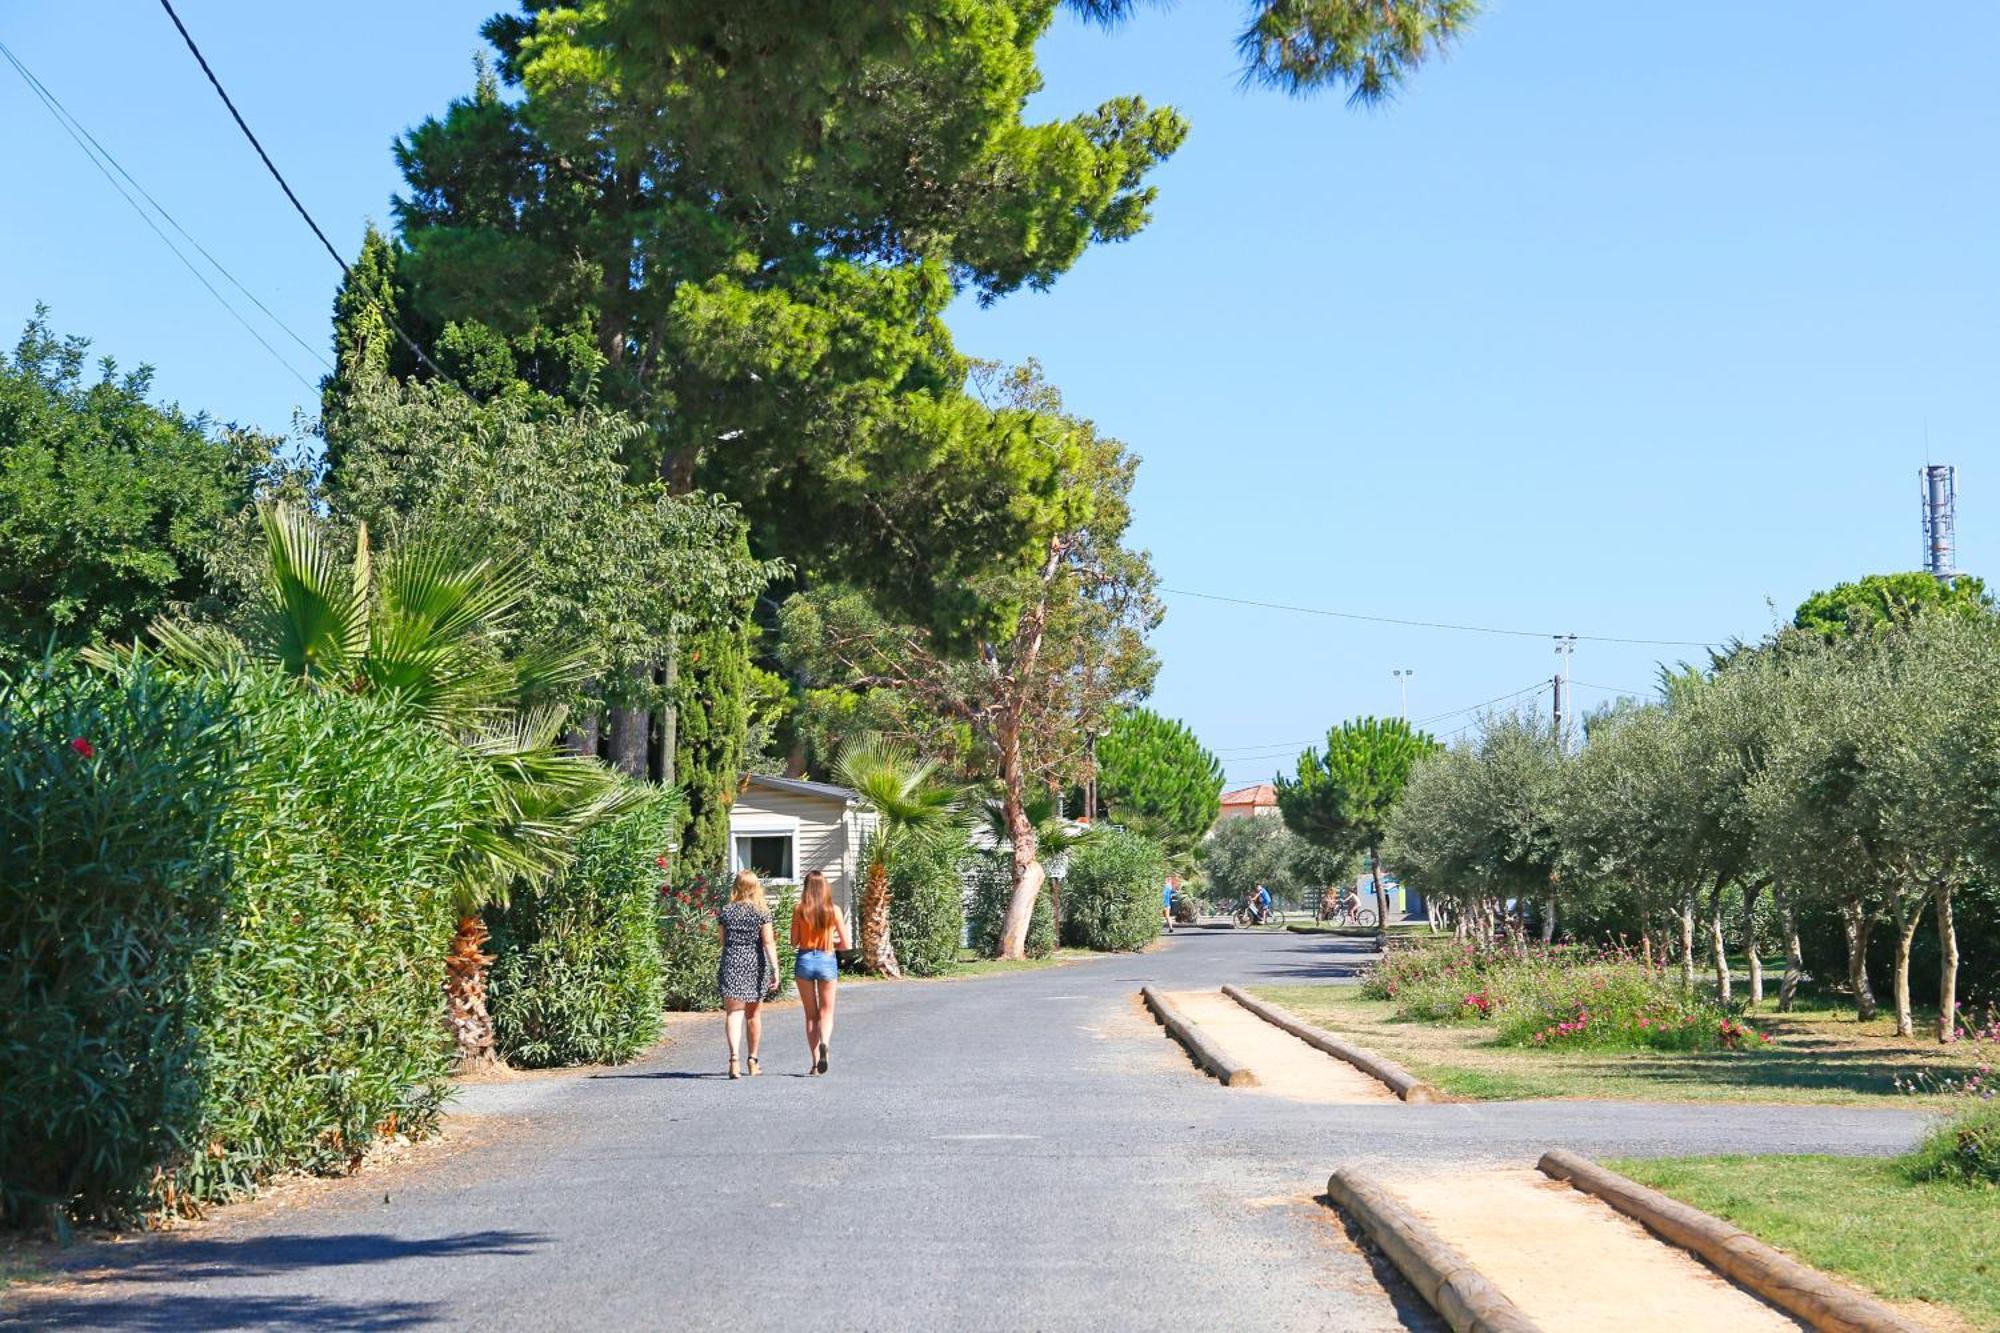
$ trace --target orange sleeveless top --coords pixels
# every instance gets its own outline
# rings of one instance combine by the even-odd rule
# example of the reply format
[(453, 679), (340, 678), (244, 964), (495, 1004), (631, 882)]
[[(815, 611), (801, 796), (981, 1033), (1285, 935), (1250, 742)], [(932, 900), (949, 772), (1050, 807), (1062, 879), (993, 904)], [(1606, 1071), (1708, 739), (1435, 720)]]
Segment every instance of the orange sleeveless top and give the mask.
[(814, 930), (802, 911), (802, 904), (794, 907), (791, 926), (792, 943), (800, 951), (832, 951), (835, 933), (835, 924), (838, 918), (838, 907), (823, 928)]

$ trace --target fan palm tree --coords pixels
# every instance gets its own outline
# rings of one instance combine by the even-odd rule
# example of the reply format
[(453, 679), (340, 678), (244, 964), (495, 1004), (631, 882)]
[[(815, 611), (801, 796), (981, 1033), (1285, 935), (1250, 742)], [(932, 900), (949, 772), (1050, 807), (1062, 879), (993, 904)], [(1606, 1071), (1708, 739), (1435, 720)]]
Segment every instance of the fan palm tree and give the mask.
[[(1023, 802), (1023, 809), (1036, 834), (1037, 856), (1048, 866), (1057, 866), (1066, 854), (1095, 835), (1100, 830), (1092, 824), (1075, 822), (1064, 816), (1055, 792), (1043, 789), (1027, 795)], [(984, 819), (995, 849), (1011, 850), (1011, 836), (1004, 799), (990, 795), (983, 802)], [(1061, 917), (1061, 883), (1052, 874), (1049, 880), (1051, 905), (1057, 920)]]
[(863, 851), (865, 877), (860, 907), (863, 959), (868, 969), (892, 977), (901, 975), (894, 953), (890, 922), (890, 870), (897, 857), (915, 843), (963, 834), (965, 805), (960, 790), (937, 777), (935, 762), (917, 759), (899, 746), (865, 737), (846, 746), (836, 765), (839, 780), (856, 792), (864, 808), (876, 814), (878, 822)]
[(563, 710), (527, 706), (536, 695), (583, 678), (591, 664), (583, 651), (569, 648), (504, 657), (495, 644), (527, 593), (522, 571), (420, 535), (377, 554), (365, 526), (358, 529), (352, 554), (343, 557), (317, 521), (300, 510), (278, 505), (261, 510), (265, 583), (241, 638), (217, 628), (168, 619), (153, 625), (152, 635), (166, 655), (188, 666), (219, 672), (258, 662), (313, 687), (383, 696), (461, 744), (487, 777), (485, 818), (465, 832), (453, 858), (457, 930), (445, 965), (447, 1016), (463, 1063), (477, 1065), (494, 1059), (493, 1029), (486, 1005), (485, 907), (504, 906), (513, 887), (541, 883), (568, 865), (576, 838), (593, 823), (630, 805), (639, 796), (594, 759), (565, 753), (558, 746)]

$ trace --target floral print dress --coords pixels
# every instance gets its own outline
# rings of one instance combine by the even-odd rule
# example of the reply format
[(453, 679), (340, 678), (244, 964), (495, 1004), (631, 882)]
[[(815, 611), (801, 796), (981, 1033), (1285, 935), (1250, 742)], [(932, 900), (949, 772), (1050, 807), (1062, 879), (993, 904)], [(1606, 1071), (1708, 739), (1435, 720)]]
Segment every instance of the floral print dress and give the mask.
[(761, 1001), (767, 996), (776, 979), (762, 944), (762, 932), (773, 920), (770, 913), (758, 910), (747, 902), (736, 902), (724, 906), (718, 914), (723, 941), (719, 972), (719, 987), (723, 997), (746, 1001)]

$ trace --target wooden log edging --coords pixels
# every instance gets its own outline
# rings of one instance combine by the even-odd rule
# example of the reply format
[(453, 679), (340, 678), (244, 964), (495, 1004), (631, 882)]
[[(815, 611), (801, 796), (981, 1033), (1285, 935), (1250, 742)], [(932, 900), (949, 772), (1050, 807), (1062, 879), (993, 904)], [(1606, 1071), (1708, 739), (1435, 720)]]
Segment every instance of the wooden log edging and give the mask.
[(1435, 1087), (1417, 1078), (1399, 1065), (1369, 1050), (1352, 1045), (1322, 1029), (1306, 1023), (1282, 1008), (1251, 996), (1234, 985), (1223, 985), (1222, 992), (1250, 1012), (1312, 1046), (1353, 1066), (1388, 1086), (1405, 1103), (1442, 1102), (1443, 1096)]
[(1539, 1333), (1539, 1328), (1457, 1251), (1370, 1176), (1351, 1166), (1334, 1170), (1326, 1186), (1329, 1198), (1356, 1220), (1423, 1297), (1457, 1333)]
[(1689, 1251), (1726, 1276), (1823, 1333), (1920, 1333), (1920, 1327), (1880, 1302), (1852, 1290), (1722, 1220), (1607, 1169), (1573, 1151), (1555, 1149), (1542, 1155), (1537, 1169), (1599, 1199), (1637, 1221), (1668, 1242)]
[(1186, 1048), (1197, 1064), (1211, 1073), (1226, 1087), (1255, 1087), (1257, 1080), (1254, 1070), (1230, 1057), (1163, 995), (1149, 985), (1142, 987), (1142, 997), (1149, 1008), (1172, 1036)]

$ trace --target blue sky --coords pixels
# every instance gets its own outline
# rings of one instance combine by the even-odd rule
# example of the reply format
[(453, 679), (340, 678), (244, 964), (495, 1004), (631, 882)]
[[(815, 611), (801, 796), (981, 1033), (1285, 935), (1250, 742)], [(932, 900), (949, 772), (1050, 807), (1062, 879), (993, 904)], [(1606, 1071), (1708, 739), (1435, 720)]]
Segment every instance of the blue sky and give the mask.
[[(1001, 360), (1038, 356), (1072, 403), (1142, 454), (1138, 531), (1170, 588), (1374, 615), (1612, 637), (1683, 640), (1754, 636), (1816, 586), (1918, 563), (1917, 468), (1929, 457), (1959, 465), (1961, 565), (1981, 572), (2000, 539), (2000, 257), (2000, 83), (1990, 76), (2000, 8), (1965, 6), (1944, 29), (1860, 5), (1496, 3), (1448, 62), (1426, 69), (1390, 107), (1366, 112), (1238, 88), (1230, 41), (1237, 6), (1187, 0), (1108, 33), (1064, 22), (1045, 45), (1040, 115), (1065, 115), (1125, 91), (1182, 108), (1194, 133), (1165, 169), (1154, 224), (1133, 242), (1094, 251), (1052, 291), (957, 311), (963, 349)], [(0, 317), (18, 324), (36, 301), (125, 363), (154, 362), (161, 394), (215, 414), (281, 430), (311, 395), (202, 291), (59, 131), (9, 68), (0, 68), (10, 187), (0, 210)], [(0, 36), (173, 214), (311, 345), (322, 346), (336, 273), (244, 146), (155, 4), (16, 0), (0, 19)], [(269, 7), (240, 0), (181, 0), (181, 12), (295, 187), (345, 251), (397, 187), (389, 140), (466, 86), (488, 0)], [(1425, 719), (1532, 685), (1556, 667), (1547, 639), (1396, 628), (1169, 596), (1156, 707), (1190, 721), (1240, 783), (1262, 779), (1337, 718), (1398, 708), (1392, 668), (1413, 668), (1410, 713)], [(1656, 662), (1697, 650), (1584, 641), (1574, 659), (1581, 704), (1652, 682)], [(320, 367), (268, 326), (266, 335), (309, 380)]]

